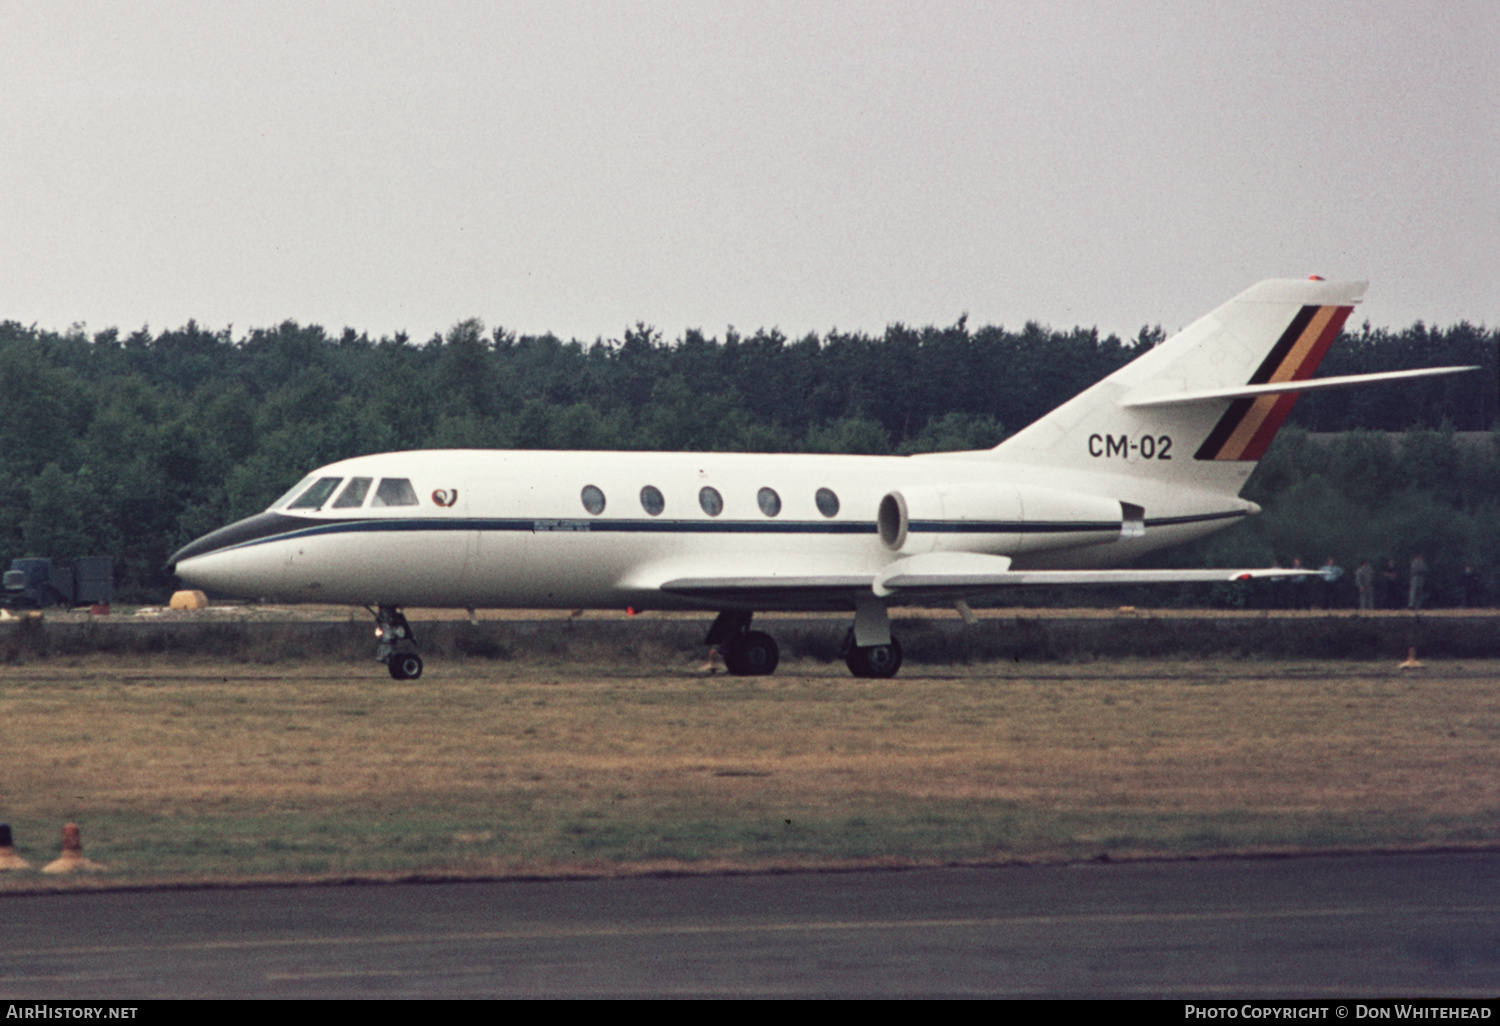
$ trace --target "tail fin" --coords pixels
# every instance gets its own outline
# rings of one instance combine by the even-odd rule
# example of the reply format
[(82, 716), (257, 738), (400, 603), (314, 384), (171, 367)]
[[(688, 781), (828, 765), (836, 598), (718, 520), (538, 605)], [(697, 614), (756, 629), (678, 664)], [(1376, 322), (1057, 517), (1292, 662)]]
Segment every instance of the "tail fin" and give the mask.
[(1236, 492), (1265, 451), (1296, 400), (1296, 393), (1280, 391), (1276, 386), (1310, 378), (1364, 292), (1367, 283), (1312, 280), (1270, 280), (1249, 289), (998, 446), (994, 453), (1007, 459), (1092, 470), (1121, 469), (1190, 485)]

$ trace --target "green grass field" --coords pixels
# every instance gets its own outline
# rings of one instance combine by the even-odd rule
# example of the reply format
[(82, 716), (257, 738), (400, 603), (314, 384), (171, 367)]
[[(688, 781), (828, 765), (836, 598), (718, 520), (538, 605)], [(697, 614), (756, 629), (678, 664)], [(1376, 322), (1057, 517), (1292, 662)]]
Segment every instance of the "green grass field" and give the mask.
[[(0, 890), (230, 879), (618, 873), (1216, 854), (1236, 852), (1500, 843), (1500, 663), (1454, 662), (1401, 672), (1393, 664), (1133, 661), (1029, 665), (1011, 662), (929, 671), (914, 665), (895, 681), (855, 681), (838, 665), (794, 661), (770, 678), (706, 678), (681, 669), (470, 660), (433, 664), (421, 682), (394, 683), (376, 663), (256, 663), (90, 657), (0, 667), (0, 812), (33, 870), (0, 874)], [(57, 855), (63, 822), (80, 823), (87, 855), (109, 869), (85, 879), (45, 877), (34, 869)]]

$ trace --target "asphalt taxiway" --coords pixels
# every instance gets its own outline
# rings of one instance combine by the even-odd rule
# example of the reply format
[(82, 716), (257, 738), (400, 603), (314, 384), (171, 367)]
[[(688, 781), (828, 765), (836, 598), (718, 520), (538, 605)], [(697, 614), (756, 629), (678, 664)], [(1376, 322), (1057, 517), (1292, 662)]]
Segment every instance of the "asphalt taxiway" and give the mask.
[(1500, 992), (1500, 852), (1470, 852), (896, 871), (349, 886), (9, 894), (0, 897), (0, 995), (11, 999), (233, 997), (883, 996), (1311, 998), (1422, 996), (1491, 997)]

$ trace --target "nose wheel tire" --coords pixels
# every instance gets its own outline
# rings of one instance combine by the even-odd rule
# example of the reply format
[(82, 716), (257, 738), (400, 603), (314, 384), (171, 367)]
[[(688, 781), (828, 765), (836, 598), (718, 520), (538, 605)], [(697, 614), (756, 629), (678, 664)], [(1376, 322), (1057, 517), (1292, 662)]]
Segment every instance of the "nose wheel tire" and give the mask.
[(391, 678), (398, 680), (414, 680), (421, 676), (423, 668), (423, 662), (417, 654), (395, 654), (390, 657), (387, 665)]

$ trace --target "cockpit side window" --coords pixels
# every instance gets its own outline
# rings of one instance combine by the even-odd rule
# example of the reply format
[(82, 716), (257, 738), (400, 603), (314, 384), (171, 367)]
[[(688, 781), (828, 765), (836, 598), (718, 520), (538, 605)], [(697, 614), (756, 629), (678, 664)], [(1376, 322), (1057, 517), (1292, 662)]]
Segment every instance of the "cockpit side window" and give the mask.
[(269, 506), (267, 510), (272, 510), (282, 508), (294, 497), (300, 494), (314, 479), (314, 475), (309, 475), (301, 480)]
[(325, 477), (319, 479), (296, 499), (287, 505), (286, 509), (320, 509), (343, 479), (339, 477)]
[(333, 504), (333, 508), (358, 508), (363, 504), (373, 479), (366, 477), (355, 477), (350, 480), (348, 484)]
[(409, 479), (385, 478), (381, 480), (371, 504), (372, 508), (379, 507), (414, 506), (420, 503)]

